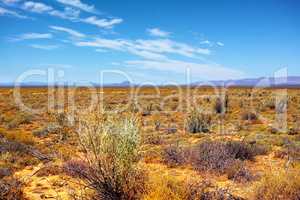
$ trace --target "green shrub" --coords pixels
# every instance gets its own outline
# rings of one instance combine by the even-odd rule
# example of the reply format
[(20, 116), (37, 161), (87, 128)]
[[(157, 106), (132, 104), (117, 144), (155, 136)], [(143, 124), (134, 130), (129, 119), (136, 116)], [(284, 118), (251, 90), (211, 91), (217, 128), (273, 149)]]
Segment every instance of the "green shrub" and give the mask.
[(96, 191), (96, 199), (139, 199), (144, 189), (144, 180), (145, 176), (143, 171), (138, 168), (137, 164), (139, 157), (140, 136), (139, 121), (135, 116), (121, 118), (118, 116), (102, 114), (101, 115), (95, 114), (79, 118), (80, 127), (78, 133), (81, 146), (85, 154), (87, 166), (84, 170), (73, 171), (79, 175), (85, 183)]

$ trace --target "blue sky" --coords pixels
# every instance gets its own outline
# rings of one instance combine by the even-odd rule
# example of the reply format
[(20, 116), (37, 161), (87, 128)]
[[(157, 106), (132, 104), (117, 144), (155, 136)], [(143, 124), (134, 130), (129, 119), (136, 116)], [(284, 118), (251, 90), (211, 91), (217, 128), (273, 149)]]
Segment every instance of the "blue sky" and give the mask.
[[(64, 79), (73, 82), (94, 82), (99, 80), (101, 70), (120, 70), (129, 76), (131, 81), (139, 83), (145, 82), (164, 83), (184, 83), (186, 79), (186, 69), (190, 69), (191, 81), (245, 78), (249, 77), (272, 76), (274, 72), (283, 67), (287, 67), (289, 75), (300, 75), (300, 3), (296, 0), (264, 0), (260, 1), (234, 0), (229, 1), (221, 0), (197, 0), (179, 1), (174, 0), (156, 1), (122, 0), (124, 1), (110, 0), (0, 0), (0, 82), (11, 82), (17, 79), (20, 74), (33, 69), (45, 70), (49, 68), (64, 71)], [(106, 73), (104, 82), (118, 82), (124, 80), (124, 74)], [(46, 81), (45, 77), (32, 77), (27, 80), (33, 80)]]

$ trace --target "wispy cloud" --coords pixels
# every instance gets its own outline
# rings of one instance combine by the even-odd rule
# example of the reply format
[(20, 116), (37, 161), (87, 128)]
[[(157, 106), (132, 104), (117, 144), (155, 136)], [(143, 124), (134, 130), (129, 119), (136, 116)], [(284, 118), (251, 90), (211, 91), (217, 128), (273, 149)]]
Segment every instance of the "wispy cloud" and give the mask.
[(162, 37), (166, 37), (170, 35), (172, 33), (164, 31), (159, 29), (160, 28), (150, 28), (152, 29), (147, 29), (147, 31), (150, 35), (155, 36)]
[(83, 34), (79, 32), (72, 29), (63, 27), (55, 26), (50, 26), (51, 29), (58, 31), (65, 32), (71, 35), (72, 36), (81, 38), (85, 37), (85, 34)]
[(96, 10), (94, 5), (90, 5), (83, 3), (79, 0), (56, 0), (59, 2), (66, 5), (75, 7), (76, 8), (80, 9), (87, 12), (95, 13), (96, 11)]
[(58, 17), (63, 19), (67, 19), (73, 21), (79, 21), (79, 18), (78, 20), (80, 13), (80, 11), (79, 10), (68, 7), (66, 7), (65, 6), (64, 11), (55, 10), (51, 10), (48, 14), (52, 16)]
[(14, 11), (10, 10), (0, 7), (0, 16), (5, 16), (3, 15), (15, 17), (23, 19), (25, 19), (29, 17), (20, 14)]
[(87, 41), (75, 42), (74, 44), (77, 46), (82, 46), (102, 48), (110, 49), (115, 50), (121, 50), (125, 47), (127, 42), (124, 40), (113, 40), (101, 38), (97, 38), (93, 41)]
[(242, 71), (236, 70), (219, 65), (215, 64), (203, 64), (199, 63), (187, 62), (177, 60), (173, 60), (167, 59), (169, 60), (160, 61), (144, 60), (140, 60), (126, 61), (125, 63), (127, 67), (132, 67), (141, 69), (148, 69), (176, 73), (181, 74), (185, 74), (188, 69), (192, 75), (197, 77), (198, 81), (199, 79), (210, 80), (215, 80), (219, 79), (221, 80), (231, 78), (240, 78), (244, 77), (244, 73)]
[(205, 44), (210, 45), (212, 43), (208, 40), (203, 40), (205, 41), (201, 41), (200, 44)]
[(33, 45), (29, 45), (33, 48), (45, 50), (53, 50), (59, 48), (59, 46), (57, 45), (46, 45), (32, 44)]
[(95, 16), (93, 16), (86, 18), (81, 20), (81, 21), (86, 23), (89, 24), (95, 25), (101, 28), (110, 29), (114, 27), (114, 25), (115, 25), (119, 24), (123, 22), (123, 19), (119, 18), (109, 19), (100, 19)]
[(26, 3), (25, 1), (22, 7), (25, 10), (38, 13), (43, 13), (53, 10), (53, 8), (52, 7), (47, 5), (43, 3), (35, 2), (31, 1), (27, 1)]
[(53, 37), (52, 34), (48, 33), (24, 33), (26, 34), (22, 34), (12, 39), (14, 41), (28, 40), (41, 39), (49, 39)]
[[(103, 18), (99, 18), (95, 16), (91, 16), (86, 18), (80, 18), (80, 11), (79, 9), (92, 12), (92, 13), (96, 12), (96, 9), (92, 6), (85, 4), (78, 0), (56, 0), (64, 4), (69, 6), (65, 7), (63, 11), (55, 9), (51, 6), (44, 3), (29, 1), (24, 2), (20, 7), (24, 10), (36, 13), (42, 14), (46, 14), (64, 19), (67, 19), (76, 22), (80, 22), (85, 23), (99, 27), (105, 29), (110, 29), (114, 27), (114, 26), (123, 22), (123, 19), (119, 18), (113, 18), (109, 19)], [(75, 8), (67, 7), (71, 6)]]
[(134, 41), (121, 39), (111, 39), (97, 38), (92, 41), (82, 41), (73, 43), (77, 46), (87, 46), (92, 47), (105, 48), (114, 50), (125, 51), (133, 54), (138, 55), (143, 57), (150, 56), (158, 58), (164, 58), (164, 56), (158, 54), (175, 54), (187, 57), (196, 57), (196, 58), (200, 55), (209, 55), (211, 50), (200, 48), (194, 47), (184, 43), (182, 43), (167, 39), (149, 40), (138, 39)]
[(220, 42), (217, 42), (217, 45), (220, 46), (224, 46), (224, 43)]

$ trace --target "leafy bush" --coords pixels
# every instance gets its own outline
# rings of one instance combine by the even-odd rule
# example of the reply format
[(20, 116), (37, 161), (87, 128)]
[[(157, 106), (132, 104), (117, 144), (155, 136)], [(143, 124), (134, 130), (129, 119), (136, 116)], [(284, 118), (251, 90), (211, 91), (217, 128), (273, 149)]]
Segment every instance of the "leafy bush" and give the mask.
[(187, 131), (189, 131), (191, 133), (198, 133), (202, 132), (206, 133), (210, 131), (211, 123), (212, 123), (212, 119), (211, 115), (203, 113), (199, 110), (195, 108), (193, 108), (189, 113), (186, 121), (186, 125)]
[(138, 168), (137, 163), (139, 159), (139, 147), (140, 143), (139, 126), (139, 121), (135, 116), (121, 118), (118, 116), (102, 114), (89, 114), (91, 115), (79, 119), (80, 126), (78, 134), (82, 148), (85, 153), (86, 161), (82, 163), (73, 163), (68, 169), (73, 173), (82, 179), (88, 186), (96, 191), (96, 199), (126, 199), (138, 199), (141, 195), (143, 193), (145, 176), (143, 171)]
[(287, 171), (285, 170), (277, 170), (272, 172), (264, 177), (261, 184), (257, 187), (255, 194), (255, 199), (260, 200), (298, 200), (300, 199), (300, 175), (298, 170), (295, 169)]

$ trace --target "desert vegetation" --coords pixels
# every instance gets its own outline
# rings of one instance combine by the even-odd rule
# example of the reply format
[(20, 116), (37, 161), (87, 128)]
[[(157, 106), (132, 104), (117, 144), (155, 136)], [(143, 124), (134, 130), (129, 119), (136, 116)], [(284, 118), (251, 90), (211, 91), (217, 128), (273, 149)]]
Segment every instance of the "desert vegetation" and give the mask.
[[(47, 88), (22, 88), (22, 98), (27, 107), (42, 110), (38, 113), (32, 113), (23, 110), (15, 103), (12, 88), (0, 88), (0, 199), (76, 199), (81, 200), (96, 199), (121, 200), (152, 199), (162, 200), (181, 199), (185, 200), (244, 199), (280, 200), (287, 199), (296, 200), (300, 198), (300, 112), (300, 89), (288, 89), (288, 98), (276, 100), (276, 88), (261, 89), (252, 93), (251, 88), (229, 88), (225, 95), (214, 95), (215, 91), (209, 87), (192, 88), (193, 94), (197, 94), (196, 99), (192, 96), (186, 96), (187, 89), (182, 87), (180, 92), (174, 87), (160, 87), (160, 96), (153, 96), (155, 90), (150, 87), (139, 88), (136, 99), (130, 99), (130, 88), (111, 88), (97, 89), (96, 94), (98, 101), (93, 107), (89, 109), (92, 96), (90, 90), (82, 88), (63, 88), (64, 100), (56, 95), (59, 88), (55, 88), (55, 102), (49, 108)], [(275, 125), (286, 114), (286, 129)], [(75, 102), (68, 101), (69, 93), (76, 94)], [(197, 98), (203, 94), (206, 98)], [(103, 94), (102, 102), (99, 94)]]

